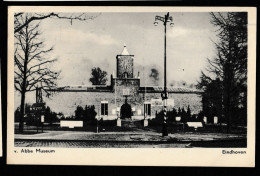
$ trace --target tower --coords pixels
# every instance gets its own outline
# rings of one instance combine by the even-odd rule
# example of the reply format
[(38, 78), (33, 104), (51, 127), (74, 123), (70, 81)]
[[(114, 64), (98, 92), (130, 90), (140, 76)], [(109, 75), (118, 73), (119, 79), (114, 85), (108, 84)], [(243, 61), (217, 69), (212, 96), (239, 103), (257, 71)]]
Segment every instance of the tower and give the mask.
[(133, 65), (134, 55), (130, 55), (126, 47), (126, 44), (124, 44), (124, 46), (123, 50), (121, 54), (116, 56), (117, 62), (117, 78), (134, 78), (133, 73), (134, 75)]
[(116, 56), (117, 62), (117, 73), (116, 78), (113, 78), (113, 82), (111, 84), (113, 88), (113, 89), (120, 98), (124, 101), (127, 99), (127, 102), (130, 103), (135, 101), (133, 98), (138, 92), (140, 85), (140, 78), (136, 78), (134, 75), (134, 67), (133, 63), (134, 59), (134, 55), (129, 54), (125, 44), (123, 50), (120, 54)]

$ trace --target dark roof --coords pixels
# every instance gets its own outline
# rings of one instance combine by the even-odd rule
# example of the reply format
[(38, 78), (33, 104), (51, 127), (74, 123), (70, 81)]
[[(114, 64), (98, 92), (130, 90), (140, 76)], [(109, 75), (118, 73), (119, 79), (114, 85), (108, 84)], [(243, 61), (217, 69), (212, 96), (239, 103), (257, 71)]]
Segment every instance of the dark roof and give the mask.
[[(201, 93), (202, 91), (197, 89), (193, 89), (184, 87), (167, 87), (167, 92), (172, 93)], [(141, 87), (139, 88), (139, 92), (152, 93), (159, 93), (163, 92), (164, 88), (165, 87), (156, 86), (152, 86), (154, 87)]]
[[(61, 87), (54, 89), (50, 89), (49, 91), (68, 92), (113, 92), (111, 86), (103, 85), (95, 85), (91, 86), (80, 85), (76, 86), (67, 86)], [(200, 90), (188, 88), (182, 87), (167, 87), (167, 91), (170, 93), (201, 93), (202, 91)], [(159, 93), (163, 92), (164, 88), (165, 87), (154, 86), (152, 87), (139, 87), (139, 90), (137, 90), (141, 93)]]
[(69, 92), (111, 92), (112, 90), (111, 91), (111, 86), (103, 85), (99, 85), (87, 86), (83, 85), (80, 85), (76, 86), (68, 86), (60, 87), (56, 89), (52, 89), (48, 91), (52, 91)]

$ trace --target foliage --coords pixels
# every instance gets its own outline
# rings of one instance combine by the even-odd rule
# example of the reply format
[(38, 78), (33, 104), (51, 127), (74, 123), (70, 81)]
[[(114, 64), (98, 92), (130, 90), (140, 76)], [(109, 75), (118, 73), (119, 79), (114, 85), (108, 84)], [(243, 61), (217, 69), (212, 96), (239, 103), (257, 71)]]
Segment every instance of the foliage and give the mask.
[(152, 68), (150, 73), (149, 76), (150, 77), (152, 81), (155, 86), (158, 86), (159, 76), (159, 72), (156, 68)]
[(96, 67), (92, 68), (91, 74), (91, 78), (88, 80), (94, 85), (105, 85), (107, 80), (107, 73), (106, 71), (102, 71), (99, 67)]
[(20, 111), (20, 107), (17, 107), (17, 108), (14, 113), (15, 121), (15, 122), (19, 122), (20, 120), (21, 112)]
[(202, 72), (197, 88), (201, 89), (205, 92), (202, 93), (203, 110), (207, 113), (207, 111), (215, 111), (211, 112), (224, 117), (228, 125), (228, 132), (231, 128), (231, 123), (234, 119), (233, 110), (239, 108), (243, 108), (246, 112), (247, 98), (247, 29), (247, 13), (243, 12), (230, 12), (228, 13), (210, 13), (212, 18), (211, 22), (217, 29), (218, 42), (214, 42), (216, 47), (216, 57), (208, 60), (208, 65), (206, 69), (207, 73)]
[[(24, 121), (25, 121), (27, 125), (38, 125), (40, 121), (40, 116), (43, 115), (44, 115), (44, 122), (47, 123), (51, 124), (55, 122), (59, 122), (60, 120), (58, 117), (58, 116), (63, 117), (65, 116), (60, 112), (59, 113), (53, 112), (52, 112), (49, 106), (45, 107), (45, 105), (42, 112), (35, 110), (34, 105), (26, 104), (25, 105), (25, 117)], [(21, 116), (20, 107), (18, 107), (15, 111), (15, 122), (19, 122)]]
[[(167, 111), (167, 115), (168, 119), (167, 120), (168, 124), (171, 124), (176, 122), (176, 117), (181, 117), (181, 121), (180, 122), (184, 123), (193, 121), (202, 121), (203, 119), (202, 117), (200, 120), (198, 119), (198, 115), (194, 114), (192, 115), (189, 105), (188, 106), (186, 111), (184, 107), (182, 108), (180, 108), (179, 106), (178, 111), (174, 108), (170, 110)], [(150, 120), (149, 124), (153, 126), (156, 125), (162, 125), (163, 119), (163, 111), (159, 111), (161, 112), (157, 113), (155, 118)]]
[(75, 111), (75, 120), (83, 120), (84, 122), (89, 121), (95, 121), (95, 118), (97, 114), (95, 110), (95, 106), (93, 105), (89, 105), (91, 106), (86, 105), (84, 110), (81, 106), (77, 106), (76, 110)]

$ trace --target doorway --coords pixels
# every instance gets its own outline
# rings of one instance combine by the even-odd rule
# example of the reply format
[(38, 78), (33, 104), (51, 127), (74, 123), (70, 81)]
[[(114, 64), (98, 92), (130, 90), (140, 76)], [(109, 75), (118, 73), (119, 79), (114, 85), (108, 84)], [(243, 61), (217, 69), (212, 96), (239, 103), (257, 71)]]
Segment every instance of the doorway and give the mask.
[(120, 111), (121, 117), (122, 118), (124, 118), (122, 119), (127, 118), (131, 118), (132, 114), (132, 112), (131, 105), (126, 102), (124, 102), (126, 103), (121, 106), (121, 111), (120, 109), (121, 113)]

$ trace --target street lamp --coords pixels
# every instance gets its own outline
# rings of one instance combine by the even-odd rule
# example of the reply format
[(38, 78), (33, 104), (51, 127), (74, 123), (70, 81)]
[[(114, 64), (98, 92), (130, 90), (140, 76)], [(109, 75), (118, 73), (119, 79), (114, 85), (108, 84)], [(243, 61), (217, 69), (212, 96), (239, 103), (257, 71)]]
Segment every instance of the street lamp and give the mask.
[(173, 27), (174, 23), (172, 21), (172, 16), (169, 16), (169, 12), (163, 17), (159, 16), (155, 16), (155, 20), (154, 25), (156, 26), (158, 25), (158, 21), (162, 21), (164, 26), (164, 90), (161, 95), (162, 96), (163, 106), (163, 112), (164, 116), (163, 125), (163, 129), (162, 136), (168, 136), (167, 125), (167, 102), (168, 96), (167, 87), (166, 70), (166, 31), (167, 23), (170, 23), (170, 26)]

